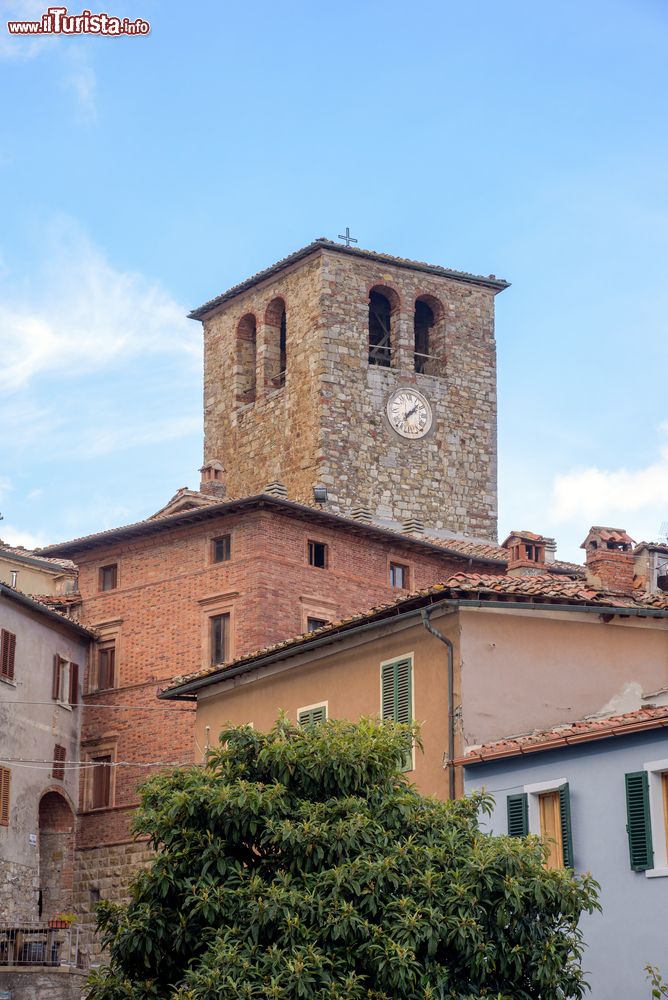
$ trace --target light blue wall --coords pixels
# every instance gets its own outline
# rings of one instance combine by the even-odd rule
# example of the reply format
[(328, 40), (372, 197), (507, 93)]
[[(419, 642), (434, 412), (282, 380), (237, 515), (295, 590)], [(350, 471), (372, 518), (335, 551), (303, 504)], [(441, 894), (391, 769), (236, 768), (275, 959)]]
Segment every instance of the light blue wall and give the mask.
[[(645, 763), (668, 758), (668, 729), (582, 744), (579, 748), (567, 748), (466, 767), (465, 785), (467, 792), (484, 787), (495, 796), (496, 806), (492, 816), (481, 821), (481, 827), (497, 834), (507, 834), (506, 796), (523, 791), (525, 785), (562, 778), (568, 781), (570, 787), (574, 864), (577, 871), (590, 871), (601, 885), (602, 914), (584, 915), (581, 924), (587, 947), (583, 961), (591, 987), (591, 1000), (649, 1000), (652, 994), (642, 968), (648, 963), (658, 966), (668, 980), (668, 877), (649, 878), (630, 869), (626, 829), (625, 772), (642, 770)], [(655, 829), (653, 833), (655, 844), (665, 833)]]

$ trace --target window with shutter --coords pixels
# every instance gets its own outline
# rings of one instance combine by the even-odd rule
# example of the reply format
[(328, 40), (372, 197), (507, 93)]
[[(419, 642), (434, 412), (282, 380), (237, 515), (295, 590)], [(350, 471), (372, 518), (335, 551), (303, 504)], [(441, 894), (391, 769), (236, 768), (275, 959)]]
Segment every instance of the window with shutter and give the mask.
[(75, 663), (71, 663), (70, 666), (69, 689), (69, 701), (70, 705), (75, 706), (79, 704), (79, 666)]
[(56, 744), (54, 748), (52, 778), (59, 780), (63, 780), (65, 771), (64, 764), (66, 757), (66, 749), (62, 745)]
[(95, 809), (108, 807), (111, 803), (111, 772), (112, 756), (109, 754), (91, 757), (93, 765), (91, 779), (91, 785), (90, 808)]
[(529, 831), (528, 816), (528, 795), (524, 793), (507, 796), (507, 806), (508, 836), (521, 837), (527, 836)]
[(560, 828), (562, 855), (562, 859), (564, 867), (570, 868), (574, 867), (573, 860), (573, 851), (570, 802), (570, 795), (569, 784), (566, 782), (559, 787), (558, 791), (559, 795), (560, 817)]
[(2, 629), (0, 633), (0, 677), (10, 681), (14, 679), (16, 635), (8, 630)]
[(11, 770), (0, 766), (0, 825), (5, 826), (9, 826), (10, 806), (10, 796)]
[(649, 788), (648, 775), (646, 771), (629, 772), (625, 775), (627, 820), (627, 829), (631, 870), (644, 871), (653, 868), (653, 852), (652, 835), (649, 804)]
[(115, 642), (108, 642), (98, 648), (97, 685), (91, 690), (103, 690), (115, 687)]
[[(410, 656), (381, 665), (381, 715), (383, 719), (408, 724), (412, 723), (412, 661)], [(403, 770), (413, 770), (412, 748), (406, 751), (403, 764)]]
[(327, 705), (324, 703), (322, 704), (298, 710), (298, 723), (303, 726), (325, 722), (327, 718)]

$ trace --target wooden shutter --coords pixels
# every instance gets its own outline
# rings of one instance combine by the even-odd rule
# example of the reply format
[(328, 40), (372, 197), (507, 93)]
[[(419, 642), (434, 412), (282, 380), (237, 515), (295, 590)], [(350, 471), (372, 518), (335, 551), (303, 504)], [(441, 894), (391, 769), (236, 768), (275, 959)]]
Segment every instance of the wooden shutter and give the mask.
[(410, 723), (412, 719), (411, 664), (411, 660), (407, 658), (383, 665), (381, 678), (382, 698), (381, 710), (382, 718), (402, 723)]
[(11, 681), (14, 677), (16, 635), (2, 628), (0, 636), (0, 675)]
[(0, 766), (0, 825), (9, 826), (11, 770)]
[(299, 724), (303, 726), (312, 724), (321, 723), (327, 720), (327, 710), (325, 705), (321, 705), (313, 708), (300, 711), (298, 717)]
[(106, 755), (100, 757), (94, 758), (94, 763), (92, 779), (92, 808), (104, 808), (110, 804), (111, 759), (111, 756)]
[(560, 816), (561, 828), (561, 836), (564, 868), (573, 868), (573, 851), (569, 786), (568, 781), (559, 787)]
[(57, 654), (55, 654), (53, 662), (52, 695), (52, 699), (59, 700), (60, 686), (61, 657)]
[[(381, 669), (381, 714), (383, 719), (408, 724), (412, 723), (412, 686), (411, 681), (412, 667), (410, 658), (407, 658), (383, 665)], [(402, 765), (402, 770), (412, 770), (412, 748), (408, 748), (404, 757)]]
[(57, 744), (54, 746), (53, 765), (52, 776), (54, 779), (63, 780), (65, 771), (64, 767), (64, 763), (66, 759), (66, 749), (61, 745)]
[(79, 666), (75, 663), (70, 663), (70, 683), (69, 702), (72, 707), (78, 705), (79, 683)]
[(653, 867), (653, 850), (651, 824), (649, 805), (649, 788), (648, 775), (646, 771), (626, 773), (625, 777), (627, 817), (627, 830), (629, 846), (630, 864), (631, 869), (637, 871), (643, 871)]
[(99, 649), (98, 656), (98, 667), (97, 690), (112, 688), (115, 682), (115, 648), (113, 645), (108, 647)]
[(508, 835), (515, 837), (523, 837), (528, 835), (528, 797), (527, 793), (521, 793), (507, 796), (507, 805)]

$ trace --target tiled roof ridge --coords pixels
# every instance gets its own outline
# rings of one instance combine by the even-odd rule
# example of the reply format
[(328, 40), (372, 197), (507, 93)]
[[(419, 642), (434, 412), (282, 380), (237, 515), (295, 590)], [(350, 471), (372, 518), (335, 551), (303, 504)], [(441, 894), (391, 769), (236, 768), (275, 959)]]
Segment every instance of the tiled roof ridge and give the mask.
[(546, 730), (540, 730), (469, 747), (464, 755), (454, 760), (455, 764), (468, 764), (477, 763), (572, 745), (662, 726), (668, 726), (668, 705), (649, 704), (627, 713), (605, 716), (591, 716), (575, 722), (563, 724)]
[(91, 639), (96, 638), (96, 633), (58, 609), (45, 599), (44, 595), (38, 597), (32, 594), (27, 594), (20, 590), (5, 583), (0, 582), (0, 595), (4, 594), (8, 597), (16, 599), (20, 603), (34, 607), (36, 611), (42, 610), (50, 617), (60, 619), (67, 625), (82, 633), (87, 634)]
[[(547, 603), (555, 603), (567, 606), (599, 606), (603, 609), (610, 607), (621, 613), (642, 610), (668, 611), (668, 599), (657, 604), (647, 598), (642, 600), (625, 595), (625, 603), (618, 603), (619, 597), (606, 591), (595, 590), (573, 580), (558, 580), (547, 574), (515, 577), (506, 575), (488, 575), (459, 572), (440, 584), (403, 595), (394, 601), (383, 603), (312, 631), (243, 654), (223, 666), (210, 667), (182, 676), (175, 676), (166, 691), (209, 676), (219, 675), (222, 681), (227, 671), (293, 648), (296, 652), (309, 642), (348, 631), (358, 625), (392, 611), (401, 612), (401, 608), (417, 601), (450, 596), (455, 600), (457, 594), (464, 594), (475, 600), (476, 595), (498, 593), (500, 597), (508, 596), (527, 599), (527, 604), (537, 597), (536, 606)], [(540, 598), (553, 598), (550, 602)]]
[(217, 296), (195, 308), (189, 314), (189, 318), (199, 319), (212, 309), (263, 280), (321, 249), (329, 250), (368, 259), (375, 259), (385, 263), (407, 268), (414, 268), (457, 280), (483, 285), (501, 290), (509, 286), (508, 282), (491, 275), (487, 277), (423, 262), (358, 247), (347, 247), (323, 237), (318, 237), (310, 243), (236, 284)]
[(54, 557), (50, 557), (38, 554), (39, 549), (31, 550), (21, 546), (12, 546), (0, 541), (0, 557), (4, 552), (10, 557), (37, 563), (44, 563), (48, 565), (45, 568), (56, 570), (58, 569), (76, 571), (76, 564), (70, 560)]

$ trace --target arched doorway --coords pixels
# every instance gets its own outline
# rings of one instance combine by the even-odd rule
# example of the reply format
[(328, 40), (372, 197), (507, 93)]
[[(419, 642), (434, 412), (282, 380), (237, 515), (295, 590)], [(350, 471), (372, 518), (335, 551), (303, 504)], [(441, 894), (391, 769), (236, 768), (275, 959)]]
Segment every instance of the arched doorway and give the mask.
[(58, 913), (71, 911), (74, 867), (74, 852), (75, 820), (73, 812), (68, 802), (62, 794), (57, 791), (49, 791), (41, 799), (39, 805), (39, 877), (40, 881), (39, 908), (39, 916), (42, 921), (49, 920)]

